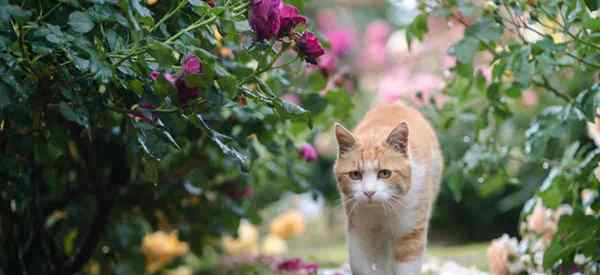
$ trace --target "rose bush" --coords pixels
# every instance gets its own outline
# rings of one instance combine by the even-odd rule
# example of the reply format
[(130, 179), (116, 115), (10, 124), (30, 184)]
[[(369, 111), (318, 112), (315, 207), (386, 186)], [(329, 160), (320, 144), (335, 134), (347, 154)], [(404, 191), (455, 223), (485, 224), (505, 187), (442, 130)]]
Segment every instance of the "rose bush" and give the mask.
[[(87, 1), (0, 1), (0, 238), (0, 274), (142, 274), (172, 269), (184, 262), (195, 271), (210, 271), (215, 263), (209, 251), (219, 251), (221, 235), (235, 234), (242, 217), (259, 224), (257, 211), (275, 200), (284, 192), (332, 192), (309, 179), (318, 156), (302, 144), (310, 144), (316, 133), (325, 130), (335, 119), (344, 120), (352, 102), (344, 90), (326, 91), (326, 75), (319, 70), (308, 70), (304, 59), (313, 62), (323, 49), (314, 34), (307, 31), (308, 19), (302, 16), (301, 2), (285, 3), (276, 0), (180, 1), (101, 0)], [(284, 94), (296, 95), (297, 102), (282, 100)], [(189, 272), (185, 267), (172, 272)]]
[[(600, 186), (593, 172), (598, 164), (600, 152), (587, 134), (586, 123), (593, 122), (598, 115), (600, 96), (598, 77), (600, 62), (598, 58), (600, 22), (597, 3), (593, 1), (566, 1), (562, 0), (540, 1), (436, 1), (431, 5), (422, 2), (419, 8), (421, 12), (407, 28), (407, 40), (422, 39), (427, 32), (427, 19), (431, 16), (440, 16), (464, 27), (464, 37), (449, 50), (456, 60), (443, 89), (445, 101), (439, 109), (433, 108), (432, 114), (445, 148), (445, 155), (448, 160), (445, 175), (445, 182), (458, 200), (465, 192), (498, 198), (485, 207), (481, 207), (473, 214), (479, 217), (489, 208), (506, 211), (523, 203), (522, 218), (528, 217), (522, 224), (520, 240), (509, 240), (506, 236), (491, 246), (490, 254), (496, 256), (492, 266), (498, 273), (571, 274), (575, 272), (589, 272), (600, 263), (600, 220), (596, 214), (600, 207), (600, 201), (583, 204), (583, 190), (597, 190)], [(562, 212), (564, 203), (573, 211)]]

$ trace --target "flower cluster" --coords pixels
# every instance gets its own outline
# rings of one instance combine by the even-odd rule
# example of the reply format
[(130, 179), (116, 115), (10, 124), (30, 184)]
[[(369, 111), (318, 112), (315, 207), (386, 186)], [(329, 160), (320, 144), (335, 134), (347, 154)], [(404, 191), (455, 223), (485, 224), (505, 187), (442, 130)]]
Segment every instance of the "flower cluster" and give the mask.
[[(546, 208), (539, 198), (533, 210), (522, 222), (520, 226), (520, 234), (522, 237), (520, 241), (516, 238), (512, 238), (505, 234), (500, 238), (493, 240), (488, 249), (488, 257), (490, 265), (490, 270), (493, 275), (513, 275), (525, 273), (543, 275), (547, 274), (543, 267), (544, 252), (549, 246), (553, 238), (557, 231), (559, 221), (562, 216), (571, 215), (574, 210), (568, 205), (562, 205), (554, 210)], [(590, 258), (583, 254), (579, 253), (574, 255), (573, 265), (569, 267), (569, 274), (583, 274), (594, 273), (598, 271), (600, 267), (600, 263), (594, 263)]]
[(298, 258), (294, 258), (292, 259), (284, 260), (277, 265), (277, 270), (283, 274), (304, 275), (312, 274), (316, 273), (318, 269), (318, 265), (315, 263), (307, 263)]
[[(163, 77), (176, 88), (177, 92), (178, 103), (182, 106), (186, 106), (188, 102), (194, 99), (199, 97), (200, 93), (200, 89), (197, 87), (191, 87), (186, 83), (185, 78), (191, 75), (198, 75), (202, 73), (203, 69), (202, 63), (199, 58), (194, 55), (189, 55), (184, 58), (182, 64), (182, 68), (180, 73), (175, 75), (168, 73), (164, 73)], [(151, 79), (156, 80), (160, 77), (160, 72), (156, 71), (152, 71), (150, 75)]]
[(307, 31), (300, 35), (296, 35), (293, 31), (297, 25), (306, 23), (306, 18), (299, 14), (299, 10), (295, 6), (283, 3), (282, 0), (252, 0), (250, 11), (249, 20), (250, 25), (255, 32), (258, 41), (262, 41), (274, 39), (280, 39), (286, 37), (290, 37), (295, 41), (298, 54), (311, 64), (317, 64), (317, 58), (324, 54), (324, 50), (316, 37), (313, 33)]
[(305, 230), (305, 220), (303, 215), (297, 210), (289, 210), (274, 218), (270, 225), (268, 235), (263, 238), (260, 243), (258, 230), (254, 225), (244, 220), (240, 224), (238, 231), (238, 238), (233, 238), (229, 236), (222, 237), (222, 246), (228, 255), (237, 256), (255, 256), (259, 255), (275, 256), (279, 256), (287, 252), (287, 245), (286, 240), (303, 234)]
[(152, 273), (175, 258), (188, 253), (189, 249), (188, 244), (179, 240), (176, 232), (168, 233), (162, 231), (158, 231), (144, 236), (142, 243), (142, 251), (146, 258), (147, 262), (147, 270)]

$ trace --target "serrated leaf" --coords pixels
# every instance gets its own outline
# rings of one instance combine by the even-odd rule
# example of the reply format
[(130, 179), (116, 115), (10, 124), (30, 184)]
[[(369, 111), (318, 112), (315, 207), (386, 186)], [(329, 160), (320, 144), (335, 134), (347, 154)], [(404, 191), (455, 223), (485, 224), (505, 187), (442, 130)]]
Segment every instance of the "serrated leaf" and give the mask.
[(168, 46), (162, 43), (158, 42), (154, 42), (149, 45), (149, 52), (157, 61), (160, 65), (165, 66), (171, 66), (175, 64), (177, 62), (173, 54), (173, 50)]
[(94, 24), (88, 14), (80, 11), (76, 11), (72, 13), (71, 13), (69, 17), (69, 21), (68, 23), (75, 32), (84, 33), (86, 33), (90, 31), (94, 28)]

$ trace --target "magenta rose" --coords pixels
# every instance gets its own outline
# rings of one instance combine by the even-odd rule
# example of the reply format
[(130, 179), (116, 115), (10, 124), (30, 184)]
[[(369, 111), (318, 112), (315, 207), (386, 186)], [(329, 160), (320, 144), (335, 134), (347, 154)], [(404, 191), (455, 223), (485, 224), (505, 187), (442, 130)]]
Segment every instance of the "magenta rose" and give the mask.
[(336, 58), (333, 54), (327, 53), (323, 55), (318, 59), (318, 66), (324, 74), (328, 76), (333, 74), (335, 72), (336, 68)]
[[(180, 74), (175, 75), (168, 73), (164, 73), (163, 77), (176, 88), (177, 92), (177, 98), (180, 105), (183, 106), (187, 105), (189, 101), (194, 99), (200, 96), (200, 89), (196, 87), (189, 87), (185, 82), (185, 76), (199, 74), (202, 72), (202, 64), (199, 58), (194, 55), (189, 55), (185, 57), (182, 63), (182, 70)], [(157, 80), (160, 75), (159, 71), (152, 71), (150, 74), (150, 79)]]
[(188, 55), (184, 60), (182, 65), (183, 73), (184, 75), (193, 74), (198, 74), (202, 72), (202, 64), (198, 57), (194, 55)]
[(296, 40), (296, 44), (297, 50), (299, 55), (303, 57), (306, 61), (312, 64), (316, 65), (318, 64), (317, 60), (320, 56), (324, 54), (324, 50), (317, 38), (313, 33), (309, 32), (304, 32), (302, 36)]
[(256, 32), (258, 41), (268, 40), (277, 36), (280, 30), (281, 24), (281, 12), (282, 0), (252, 0), (250, 11), (249, 22), (252, 29)]
[(299, 149), (299, 155), (305, 160), (309, 162), (310, 162), (314, 161), (318, 159), (318, 155), (317, 151), (313, 145), (306, 143), (308, 144), (303, 144)]
[(279, 32), (279, 37), (285, 36), (289, 34), (291, 30), (292, 30), (299, 24), (306, 24), (306, 19), (304, 16), (300, 15), (298, 10), (294, 5), (283, 4), (281, 7), (281, 24)]

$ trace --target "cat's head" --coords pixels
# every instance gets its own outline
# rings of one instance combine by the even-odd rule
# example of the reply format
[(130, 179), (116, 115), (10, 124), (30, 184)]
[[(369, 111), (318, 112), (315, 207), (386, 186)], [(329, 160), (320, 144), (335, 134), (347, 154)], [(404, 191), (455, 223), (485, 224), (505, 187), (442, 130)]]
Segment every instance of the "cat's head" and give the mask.
[(409, 129), (406, 122), (402, 122), (381, 137), (378, 133), (374, 133), (358, 136), (354, 135), (340, 124), (335, 124), (335, 134), (338, 145), (338, 155), (334, 169), (339, 189), (345, 200), (351, 200), (360, 204), (381, 203), (401, 204), (404, 196), (409, 190), (411, 183), (411, 167), (408, 150)]

